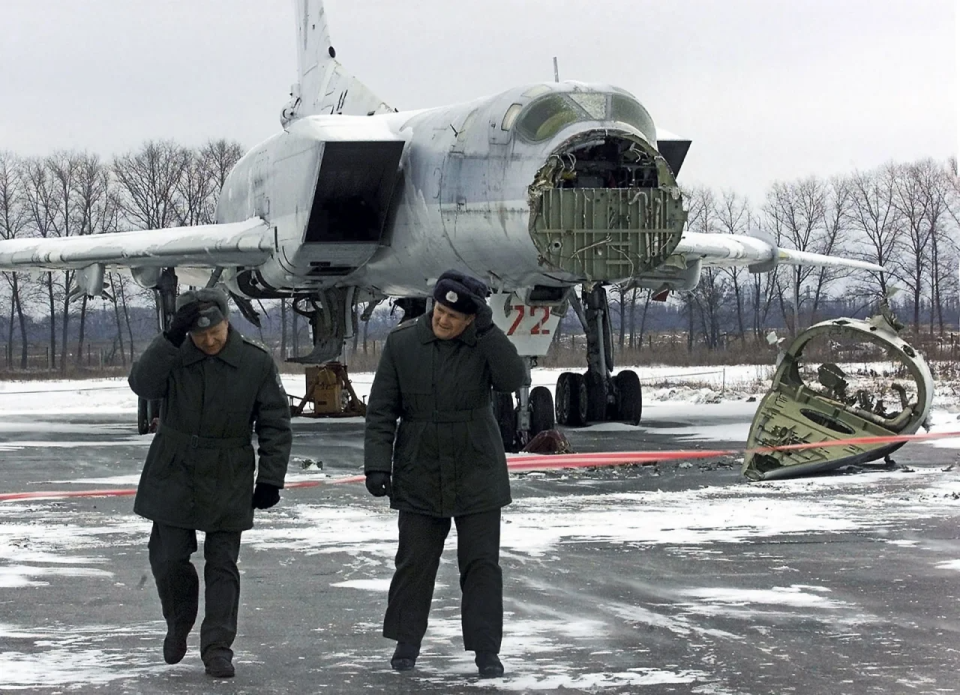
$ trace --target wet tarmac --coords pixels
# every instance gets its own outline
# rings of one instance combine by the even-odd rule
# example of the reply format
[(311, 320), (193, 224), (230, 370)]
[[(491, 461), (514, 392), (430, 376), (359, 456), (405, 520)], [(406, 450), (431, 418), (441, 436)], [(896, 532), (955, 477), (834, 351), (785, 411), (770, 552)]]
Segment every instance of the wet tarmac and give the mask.
[[(173, 667), (162, 662), (163, 624), (147, 560), (148, 522), (131, 514), (132, 497), (0, 502), (0, 692), (169, 693), (470, 693), (474, 692), (759, 694), (764, 693), (960, 693), (957, 605), (960, 583), (960, 469), (956, 450), (912, 443), (895, 455), (899, 468), (755, 485), (742, 482), (736, 457), (691, 462), (517, 475), (512, 480), (515, 503), (505, 510), (502, 559), (505, 581), (504, 678), (481, 681), (461, 643), (454, 532), (440, 568), (431, 621), (416, 671), (399, 675), (388, 668), (393, 644), (379, 635), (396, 540), (396, 515), (357, 484), (287, 490), (279, 507), (258, 515), (256, 528), (243, 536), (240, 632), (235, 644), (237, 677), (218, 682), (203, 674), (195, 631), (186, 660)], [(135, 481), (150, 438), (136, 436), (130, 414), (7, 416), (0, 426), (0, 492), (124, 488)], [(755, 403), (650, 405), (640, 428), (609, 424), (565, 433), (576, 451), (741, 448)], [(362, 467), (362, 421), (297, 421), (289, 481), (358, 474)]]

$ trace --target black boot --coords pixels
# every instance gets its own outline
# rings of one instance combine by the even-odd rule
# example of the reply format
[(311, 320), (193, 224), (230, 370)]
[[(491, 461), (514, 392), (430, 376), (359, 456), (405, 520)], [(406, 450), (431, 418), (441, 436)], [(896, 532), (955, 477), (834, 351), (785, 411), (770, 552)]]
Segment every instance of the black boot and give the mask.
[(481, 678), (492, 678), (504, 676), (504, 668), (496, 653), (492, 652), (478, 651), (477, 650), (475, 660)]
[(164, 659), (167, 664), (175, 664), (180, 662), (183, 658), (187, 650), (187, 638), (193, 625), (168, 625), (168, 630), (163, 645), (163, 653)]
[(215, 678), (230, 678), (235, 676), (235, 670), (229, 657), (221, 655), (215, 655), (205, 662), (205, 670), (207, 674)]
[(399, 642), (391, 659), (391, 667), (397, 671), (405, 671), (412, 670), (415, 666), (416, 660), (419, 655), (419, 645), (415, 645), (410, 643)]

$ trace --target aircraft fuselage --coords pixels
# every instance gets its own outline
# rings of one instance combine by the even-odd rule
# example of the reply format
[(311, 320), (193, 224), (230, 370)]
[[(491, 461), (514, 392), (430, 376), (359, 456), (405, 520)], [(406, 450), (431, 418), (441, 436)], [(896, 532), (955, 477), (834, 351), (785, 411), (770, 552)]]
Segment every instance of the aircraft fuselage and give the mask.
[(224, 273), (234, 290), (252, 297), (290, 296), (335, 287), (366, 287), (385, 295), (426, 296), (434, 279), (448, 267), (465, 268), (504, 290), (536, 286), (568, 287), (583, 281), (620, 281), (660, 263), (679, 239), (685, 216), (674, 176), (656, 149), (656, 130), (641, 104), (624, 92), (607, 86), (566, 83), (525, 87), (467, 103), (420, 111), (364, 116), (306, 116), (295, 121), (243, 157), (228, 177), (220, 198), (216, 221), (226, 223), (261, 217), (274, 229), (276, 251), (264, 265)]

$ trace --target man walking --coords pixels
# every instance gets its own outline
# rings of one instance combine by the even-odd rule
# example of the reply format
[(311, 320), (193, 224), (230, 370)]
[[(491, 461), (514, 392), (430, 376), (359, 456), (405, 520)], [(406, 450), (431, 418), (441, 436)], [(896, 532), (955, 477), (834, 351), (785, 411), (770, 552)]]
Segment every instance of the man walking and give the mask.
[[(169, 330), (157, 337), (133, 366), (128, 382), (134, 392), (145, 399), (161, 399), (160, 424), (144, 465), (133, 511), (154, 522), (149, 543), (149, 558), (168, 628), (162, 651), (167, 664), (179, 663), (187, 651), (187, 638), (198, 614), (199, 578), (190, 558), (197, 549), (196, 531), (205, 531), (204, 550), (205, 615), (200, 632), (201, 657), (207, 673), (220, 679), (234, 676), (232, 644), (236, 635), (239, 600), (239, 574), (237, 566), (241, 533), (253, 526), (253, 508), (266, 509), (279, 502), (289, 458), (291, 438), (289, 406), (272, 356), (262, 347), (242, 337), (228, 322), (227, 296), (216, 288), (185, 292), (176, 301), (177, 310)], [(255, 460), (251, 439), (251, 427), (257, 431), (259, 461)]]
[(511, 501), (504, 448), (492, 408), (491, 390), (511, 392), (521, 387), (526, 377), (525, 365), (510, 341), (494, 323), (486, 299), (489, 291), (481, 280), (450, 270), (442, 275), (435, 286), (433, 311), (397, 327), (388, 336), (373, 383), (367, 410), (365, 438), (366, 487), (374, 496), (390, 496), (392, 507), (399, 510), (399, 544), (383, 629), (384, 636), (398, 642), (391, 664), (398, 672), (414, 668), (426, 627), (439, 562), (452, 517), (457, 527), (464, 649), (474, 652), (481, 677), (500, 677), (504, 670), (499, 658), (503, 624), (502, 577), (499, 561), (501, 509)]

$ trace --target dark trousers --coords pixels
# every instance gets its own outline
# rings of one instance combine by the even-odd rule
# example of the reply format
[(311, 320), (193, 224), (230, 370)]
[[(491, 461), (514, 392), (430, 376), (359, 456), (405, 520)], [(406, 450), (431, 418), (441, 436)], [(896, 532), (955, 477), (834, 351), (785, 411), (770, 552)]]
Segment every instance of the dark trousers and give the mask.
[[(239, 572), (237, 566), (241, 536), (241, 532), (211, 532), (205, 534), (204, 549), (205, 616), (200, 631), (201, 657), (205, 662), (217, 655), (232, 657), (231, 646), (236, 636), (239, 599)], [(189, 633), (198, 614), (199, 586), (198, 574), (189, 557), (198, 549), (196, 531), (166, 525), (154, 522), (148, 546), (150, 563), (160, 598), (163, 615), (169, 628)]]
[[(499, 653), (502, 637), (503, 613), (502, 590), (502, 574), (499, 564), (500, 524), (501, 514), (498, 510), (455, 517), (458, 539), (457, 553), (462, 595), (461, 612), (462, 631), (465, 650)], [(396, 557), (396, 570), (390, 586), (383, 633), (385, 637), (419, 646), (426, 631), (436, 576), (443, 547), (451, 525), (450, 518), (440, 518), (401, 511), (399, 515), (399, 545)]]

